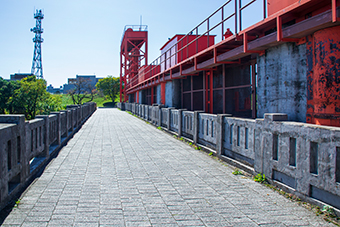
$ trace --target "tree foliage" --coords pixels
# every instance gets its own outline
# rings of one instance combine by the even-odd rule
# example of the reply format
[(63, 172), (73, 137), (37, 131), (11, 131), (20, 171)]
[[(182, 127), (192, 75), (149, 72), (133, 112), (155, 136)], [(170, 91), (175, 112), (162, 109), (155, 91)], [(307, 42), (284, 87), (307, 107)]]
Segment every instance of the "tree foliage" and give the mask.
[(38, 108), (39, 103), (43, 101), (43, 96), (47, 94), (46, 87), (46, 81), (42, 79), (38, 79), (34, 76), (30, 76), (23, 79), (19, 81), (20, 88), (15, 90), (14, 94), (11, 101), (13, 109), (13, 113), (24, 113), (26, 119), (33, 119), (36, 115)]
[(0, 77), (0, 114), (5, 114), (6, 109), (9, 113), (10, 108), (11, 110), (10, 102), (9, 102), (14, 93), (15, 90), (19, 88), (19, 85), (17, 81), (7, 81)]
[(57, 111), (61, 109), (61, 98), (55, 97), (46, 91), (46, 81), (42, 79), (38, 79), (34, 76), (30, 76), (19, 81), (6, 81), (0, 78), (0, 109), (1, 113), (24, 114), (26, 119), (29, 120), (35, 118), (36, 114), (48, 114), (52, 111)]
[(114, 104), (116, 96), (119, 92), (120, 86), (120, 82), (119, 78), (111, 77), (113, 76), (108, 76), (108, 77), (101, 79), (100, 79), (96, 85), (97, 90), (101, 91), (104, 95), (109, 97), (112, 101)]
[(53, 95), (47, 92), (45, 92), (45, 93), (42, 97), (41, 102), (38, 103), (37, 112), (37, 114), (42, 115), (47, 115), (54, 111), (58, 111), (62, 110), (62, 100), (61, 95)]
[(70, 90), (68, 93), (71, 97), (74, 104), (78, 105), (82, 105), (85, 98), (87, 99), (91, 99), (89, 101), (90, 103), (93, 99), (95, 94), (96, 94), (96, 90), (94, 88), (91, 84), (90, 81), (84, 78), (77, 78), (77, 80), (73, 85), (75, 86), (74, 89)]

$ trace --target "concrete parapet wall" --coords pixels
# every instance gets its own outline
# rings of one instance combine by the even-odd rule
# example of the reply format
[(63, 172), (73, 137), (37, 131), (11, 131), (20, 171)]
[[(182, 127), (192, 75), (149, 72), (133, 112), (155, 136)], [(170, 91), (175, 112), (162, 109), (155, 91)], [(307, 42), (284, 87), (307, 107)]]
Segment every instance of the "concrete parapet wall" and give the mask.
[(96, 109), (96, 103), (88, 103), (81, 106), (68, 106), (67, 110), (39, 116), (32, 120), (26, 121), (24, 115), (0, 115), (0, 206), (0, 210), (20, 192), (25, 188), (36, 175), (50, 160), (58, 151), (73, 135), (80, 127), (92, 114)]
[(151, 106), (136, 104), (130, 104), (150, 111), (145, 115), (137, 115), (149, 121), (155, 125), (164, 127), (180, 136), (186, 137), (198, 145), (203, 145), (215, 151), (217, 156), (230, 159), (247, 167), (258, 173), (262, 173), (275, 184), (281, 186), (291, 192), (306, 198), (312, 198), (321, 203), (327, 203), (340, 210), (340, 128), (315, 125), (289, 121), (286, 113), (264, 114), (264, 118), (254, 119), (235, 118), (230, 115), (217, 115), (171, 108), (163, 108), (157, 105)]

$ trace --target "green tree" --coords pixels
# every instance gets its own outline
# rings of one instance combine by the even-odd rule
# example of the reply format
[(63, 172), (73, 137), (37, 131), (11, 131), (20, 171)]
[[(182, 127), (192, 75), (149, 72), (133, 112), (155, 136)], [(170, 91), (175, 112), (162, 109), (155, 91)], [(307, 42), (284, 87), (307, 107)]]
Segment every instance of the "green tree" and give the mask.
[(101, 91), (104, 95), (109, 97), (112, 101), (114, 103), (115, 103), (115, 99), (117, 95), (119, 92), (120, 86), (120, 82), (119, 78), (108, 76), (108, 77), (101, 79), (100, 79), (96, 85), (97, 90)]
[(42, 97), (40, 102), (38, 102), (37, 110), (37, 114), (42, 115), (47, 115), (54, 111), (58, 111), (62, 110), (62, 99), (61, 95), (53, 95), (47, 92), (45, 92)]
[(96, 91), (94, 88), (91, 84), (90, 81), (84, 78), (77, 78), (77, 81), (72, 85), (74, 85), (74, 89), (70, 90), (68, 93), (71, 97), (74, 104), (78, 105), (82, 105), (84, 100), (85, 99), (89, 99), (88, 102), (91, 102), (94, 98), (95, 93), (96, 95)]
[(46, 89), (46, 81), (42, 79), (38, 79), (34, 76), (30, 76), (19, 81), (20, 88), (16, 89), (10, 101), (12, 109), (9, 111), (12, 113), (20, 113), (24, 114), (27, 120), (34, 119), (37, 113), (40, 101), (42, 103), (47, 92)]
[(10, 108), (11, 110), (10, 104), (9, 102), (14, 93), (15, 90), (19, 88), (19, 85), (17, 81), (7, 81), (0, 77), (0, 114), (5, 114)]

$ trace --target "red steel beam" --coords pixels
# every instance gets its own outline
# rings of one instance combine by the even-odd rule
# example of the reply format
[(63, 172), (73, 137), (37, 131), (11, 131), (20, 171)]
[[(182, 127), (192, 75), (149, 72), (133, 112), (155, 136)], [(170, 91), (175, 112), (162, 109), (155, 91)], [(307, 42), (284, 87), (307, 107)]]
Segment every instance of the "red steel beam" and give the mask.
[(277, 41), (280, 42), (299, 42), (300, 39), (290, 38), (283, 38), (282, 25), (282, 16), (277, 16), (276, 20), (277, 26)]
[(210, 75), (210, 113), (213, 113), (213, 71), (211, 71), (213, 70), (209, 71)]
[(336, 22), (340, 21), (338, 17), (337, 16), (337, 0), (332, 0), (332, 21), (333, 23)]

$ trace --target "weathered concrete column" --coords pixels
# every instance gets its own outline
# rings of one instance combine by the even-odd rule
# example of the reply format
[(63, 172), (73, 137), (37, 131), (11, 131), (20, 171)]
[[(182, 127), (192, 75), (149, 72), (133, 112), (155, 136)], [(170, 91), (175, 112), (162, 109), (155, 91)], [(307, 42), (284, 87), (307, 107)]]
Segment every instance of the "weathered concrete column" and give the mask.
[(225, 133), (224, 117), (230, 117), (233, 115), (229, 114), (219, 114), (217, 115), (216, 136), (216, 151), (218, 156), (221, 156), (223, 153), (223, 140)]
[(168, 108), (168, 116), (167, 114), (168, 121), (167, 128), (170, 132), (171, 124), (171, 110), (176, 108), (172, 107), (169, 107), (171, 108)]
[(193, 132), (194, 130), (193, 136), (194, 144), (197, 144), (198, 142), (199, 125), (199, 113), (204, 113), (204, 111), (194, 111), (194, 117)]
[(43, 134), (44, 142), (43, 140), (44, 144), (44, 151), (41, 153), (47, 158), (48, 158), (50, 154), (49, 153), (49, 123), (50, 123), (49, 119), (49, 115), (38, 115), (40, 116), (36, 116), (36, 118), (43, 118), (44, 120), (44, 127)]
[(57, 139), (56, 141), (59, 146), (61, 143), (61, 117), (60, 112), (52, 112), (49, 114), (53, 114), (57, 116), (57, 125), (56, 123), (57, 129), (56, 129), (57, 131)]

